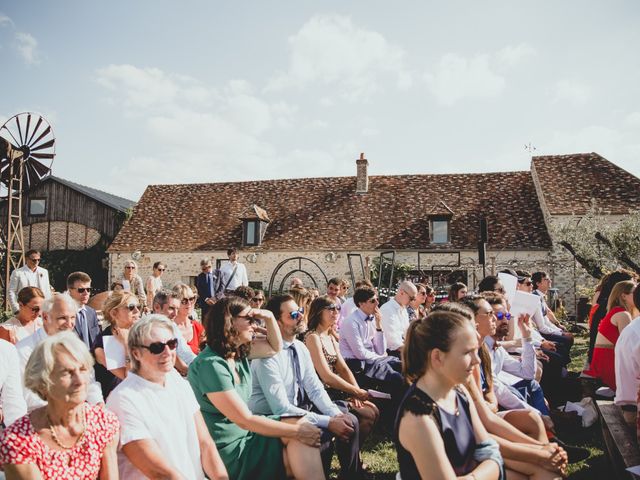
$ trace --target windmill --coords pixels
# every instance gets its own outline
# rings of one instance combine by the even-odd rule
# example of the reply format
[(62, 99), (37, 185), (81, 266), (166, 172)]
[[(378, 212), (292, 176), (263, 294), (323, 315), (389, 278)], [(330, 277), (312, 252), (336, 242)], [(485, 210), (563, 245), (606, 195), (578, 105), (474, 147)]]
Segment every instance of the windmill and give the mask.
[(50, 173), (55, 153), (55, 138), (52, 128), (45, 118), (38, 113), (24, 112), (15, 115), (7, 120), (0, 128), (0, 196), (7, 206), (6, 217), (2, 223), (1, 253), (4, 264), (4, 275), (0, 276), (4, 282), (4, 299), (8, 298), (9, 279), (12, 270), (23, 265), (25, 260), (24, 241), (22, 222), (22, 195)]

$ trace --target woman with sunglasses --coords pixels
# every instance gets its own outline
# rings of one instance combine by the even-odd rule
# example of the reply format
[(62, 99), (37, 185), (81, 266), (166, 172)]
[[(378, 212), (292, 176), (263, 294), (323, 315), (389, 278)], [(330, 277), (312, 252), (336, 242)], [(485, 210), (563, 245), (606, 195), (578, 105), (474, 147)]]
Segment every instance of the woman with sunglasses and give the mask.
[(129, 357), (127, 342), (130, 329), (140, 319), (140, 305), (136, 296), (129, 292), (114, 292), (106, 301), (103, 308), (103, 315), (109, 325), (97, 335), (93, 352), (96, 359), (95, 371), (96, 379), (102, 386), (103, 399), (106, 399), (112, 391), (127, 375), (128, 365), (122, 365), (116, 368), (107, 369), (104, 337), (115, 338), (125, 351), (125, 359)]
[(163, 285), (161, 278), (166, 269), (166, 265), (161, 262), (155, 262), (153, 265), (153, 270), (151, 275), (147, 278), (145, 283), (146, 297), (146, 305), (150, 307), (153, 305), (153, 299), (156, 293), (162, 289)]
[(18, 313), (13, 317), (0, 325), (0, 338), (8, 341), (13, 344), (32, 334), (42, 326), (42, 320), (40, 316), (41, 307), (44, 300), (44, 294), (38, 287), (25, 287), (20, 290), (17, 297), (19, 308)]
[(257, 309), (261, 309), (264, 304), (266, 299), (265, 296), (264, 291), (259, 289), (255, 289), (253, 297), (249, 301), (251, 308)]
[(305, 344), (309, 350), (314, 367), (321, 380), (325, 385), (330, 398), (335, 401), (346, 400), (349, 408), (358, 418), (360, 426), (360, 439), (362, 444), (373, 428), (379, 417), (379, 411), (375, 404), (369, 401), (368, 391), (360, 388), (353, 374), (347, 365), (339, 350), (338, 343), (330, 332), (340, 314), (341, 306), (335, 303), (327, 296), (322, 296), (312, 302), (309, 311), (308, 330), (305, 335)]
[(200, 345), (205, 341), (205, 333), (203, 324), (196, 320), (195, 307), (197, 297), (191, 288), (187, 285), (183, 283), (178, 283), (173, 287), (173, 291), (177, 296), (181, 303), (176, 316), (173, 320), (179, 329), (181, 334), (193, 352), (196, 356), (200, 351)]
[(131, 370), (126, 378), (112, 393), (107, 401), (107, 408), (116, 414), (121, 424), (119, 465), (120, 479), (135, 480), (147, 478), (186, 479), (204, 479), (205, 475), (211, 479), (229, 479), (226, 470), (205, 424), (193, 391), (174, 369), (178, 340), (174, 336), (172, 324), (164, 315), (152, 314), (145, 317), (133, 326), (128, 337), (128, 349), (131, 359)]
[(123, 287), (124, 291), (130, 292), (137, 296), (140, 305), (143, 312), (146, 313), (145, 309), (146, 303), (146, 293), (144, 287), (142, 278), (137, 273), (138, 268), (136, 262), (132, 260), (125, 261), (123, 277), (119, 280)]
[(427, 284), (425, 286), (425, 291), (426, 293), (424, 305), (425, 309), (425, 313), (429, 313), (431, 310), (436, 301), (436, 294), (435, 289), (431, 286)]
[[(282, 336), (273, 314), (266, 310), (253, 309), (246, 300), (238, 297), (226, 297), (212, 306), (205, 321), (207, 332), (207, 345), (189, 367), (188, 378), (195, 393), (209, 431), (215, 440), (230, 477), (239, 480), (266, 480), (291, 477), (309, 479), (324, 478), (319, 448), (320, 442), (320, 430), (306, 421), (295, 418), (281, 419), (277, 416), (264, 416), (252, 414), (247, 405), (252, 389), (250, 359), (271, 357), (282, 349)], [(266, 336), (257, 336), (255, 328), (260, 321), (266, 325)]]

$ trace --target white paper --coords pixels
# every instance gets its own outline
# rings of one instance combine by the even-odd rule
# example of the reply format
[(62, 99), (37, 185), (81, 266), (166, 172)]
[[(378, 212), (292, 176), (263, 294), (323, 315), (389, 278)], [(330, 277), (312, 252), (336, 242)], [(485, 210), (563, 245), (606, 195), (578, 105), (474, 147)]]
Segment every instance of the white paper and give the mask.
[(126, 366), (126, 356), (124, 347), (113, 335), (107, 335), (103, 337), (103, 342), (106, 359), (106, 366), (107, 370), (112, 370)]
[(505, 291), (505, 296), (511, 304), (513, 302), (515, 294), (517, 290), (517, 277), (506, 273), (498, 273), (498, 277), (502, 283), (504, 287)]
[(636, 466), (630, 467), (626, 469), (628, 471), (633, 474), (640, 476), (640, 465), (638, 465)]
[(511, 313), (512, 315), (511, 322), (513, 322), (514, 340), (522, 337), (521, 331), (518, 327), (517, 320), (520, 314), (528, 314), (531, 318), (540, 307), (540, 297), (536, 295), (527, 293), (522, 291), (516, 291), (512, 302), (511, 303)]
[(385, 399), (391, 399), (391, 395), (387, 393), (382, 392), (375, 390), (369, 389), (368, 392), (370, 396), (374, 398)]

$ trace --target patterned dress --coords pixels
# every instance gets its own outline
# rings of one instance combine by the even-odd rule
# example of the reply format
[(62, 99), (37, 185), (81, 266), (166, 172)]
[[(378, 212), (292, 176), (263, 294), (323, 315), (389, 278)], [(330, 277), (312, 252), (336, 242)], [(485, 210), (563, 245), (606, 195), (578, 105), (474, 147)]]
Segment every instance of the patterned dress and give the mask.
[(94, 480), (98, 478), (101, 466), (101, 461), (104, 449), (119, 433), (119, 424), (116, 415), (101, 407), (85, 404), (86, 424), (86, 429), (83, 437), (78, 444), (68, 450), (60, 450), (54, 449), (45, 444), (34, 429), (28, 414), (16, 421), (0, 434), (0, 467), (10, 463), (16, 465), (27, 464), (34, 464), (41, 472), (43, 480)]

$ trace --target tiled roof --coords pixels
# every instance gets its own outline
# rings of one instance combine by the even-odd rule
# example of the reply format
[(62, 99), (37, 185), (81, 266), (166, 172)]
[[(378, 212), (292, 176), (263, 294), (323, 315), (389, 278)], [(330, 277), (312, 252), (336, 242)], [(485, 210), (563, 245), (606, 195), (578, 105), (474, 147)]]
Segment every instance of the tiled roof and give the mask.
[(640, 179), (609, 161), (596, 153), (582, 153), (567, 155), (541, 156), (533, 157), (532, 166), (537, 174), (549, 213), (553, 215), (583, 215), (589, 210), (593, 198), (597, 207), (610, 214), (626, 214), (631, 209), (635, 209), (640, 202)]
[[(428, 175), (370, 176), (368, 193), (356, 194), (356, 177), (315, 178), (224, 183), (170, 185), (152, 185), (147, 188), (134, 210), (132, 217), (125, 224), (110, 247), (110, 252), (145, 251), (207, 251), (224, 249), (241, 244), (242, 224), (239, 218), (253, 203), (267, 211), (270, 219), (262, 245), (246, 249), (313, 251), (328, 250), (430, 249), (477, 248), (479, 219), (482, 213), (487, 217), (489, 228), (489, 249), (547, 249), (551, 245), (530, 172), (505, 173)], [(451, 244), (431, 246), (429, 242), (429, 212), (440, 200), (454, 212), (451, 221)]]
[(82, 185), (56, 176), (51, 175), (42, 180), (43, 182), (49, 180), (56, 181), (65, 185), (93, 199), (113, 208), (123, 212), (131, 208), (135, 205), (135, 202), (94, 188)]

